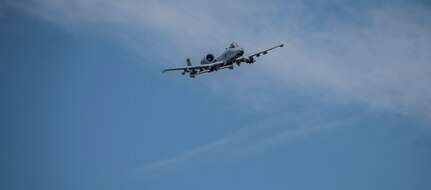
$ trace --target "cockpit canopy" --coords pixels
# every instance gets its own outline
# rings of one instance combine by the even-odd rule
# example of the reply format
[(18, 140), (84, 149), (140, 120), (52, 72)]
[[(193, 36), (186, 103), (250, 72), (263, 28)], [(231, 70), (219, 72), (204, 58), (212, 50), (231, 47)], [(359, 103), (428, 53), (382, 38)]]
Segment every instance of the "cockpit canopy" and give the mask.
[(234, 42), (232, 43), (231, 44), (229, 48), (235, 48), (239, 46)]

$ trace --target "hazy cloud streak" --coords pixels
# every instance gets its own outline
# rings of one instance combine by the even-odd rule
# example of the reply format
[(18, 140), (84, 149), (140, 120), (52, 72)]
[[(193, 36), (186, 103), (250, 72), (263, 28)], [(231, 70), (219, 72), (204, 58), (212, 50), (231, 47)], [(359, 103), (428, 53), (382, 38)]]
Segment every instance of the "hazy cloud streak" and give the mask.
[[(348, 125), (351, 118), (347, 118), (343, 121), (332, 122), (324, 123), (309, 113), (305, 114), (310, 119), (299, 126), (291, 126), (287, 124), (277, 124), (273, 121), (281, 121), (281, 116), (269, 119), (252, 126), (247, 126), (242, 129), (217, 140), (171, 157), (146, 164), (138, 168), (133, 170), (132, 174), (137, 175), (174, 166), (177, 164), (186, 163), (193, 160), (196, 161), (201, 156), (206, 154), (211, 155), (215, 152), (221, 152), (224, 156), (222, 157), (229, 157), (229, 153), (242, 155), (253, 154), (263, 151), (265, 148), (278, 145), (284, 145), (299, 140), (307, 138), (314, 134), (321, 132), (328, 132), (342, 126)], [(282, 123), (288, 122), (287, 120)]]

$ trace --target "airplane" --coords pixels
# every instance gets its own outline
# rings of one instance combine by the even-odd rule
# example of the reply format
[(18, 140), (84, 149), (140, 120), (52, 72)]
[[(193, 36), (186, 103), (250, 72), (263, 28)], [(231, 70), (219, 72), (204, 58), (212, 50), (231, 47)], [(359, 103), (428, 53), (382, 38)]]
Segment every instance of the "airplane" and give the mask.
[(207, 73), (224, 69), (234, 69), (234, 64), (240, 65), (242, 63), (246, 63), (251, 64), (256, 62), (255, 57), (259, 57), (268, 53), (268, 51), (284, 46), (284, 43), (277, 46), (245, 56), (244, 56), (244, 51), (237, 43), (233, 42), (219, 57), (215, 58), (213, 54), (208, 54), (202, 58), (200, 65), (193, 65), (188, 57), (186, 60), (188, 66), (168, 68), (163, 70), (162, 73), (169, 71), (183, 70), (182, 75), (189, 73), (190, 78), (195, 78), (195, 76), (200, 74)]

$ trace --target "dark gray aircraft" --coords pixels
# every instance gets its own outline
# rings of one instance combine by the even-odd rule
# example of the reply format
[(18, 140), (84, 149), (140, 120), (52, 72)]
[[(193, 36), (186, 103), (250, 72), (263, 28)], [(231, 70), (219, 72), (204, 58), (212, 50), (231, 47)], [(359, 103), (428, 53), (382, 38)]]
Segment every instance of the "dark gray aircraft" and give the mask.
[(231, 43), (230, 45), (219, 57), (215, 58), (213, 54), (209, 54), (202, 58), (200, 65), (193, 66), (189, 58), (187, 58), (187, 66), (181, 67), (168, 68), (163, 70), (163, 73), (167, 71), (171, 71), (182, 70), (182, 75), (189, 73), (190, 78), (195, 78), (196, 75), (216, 71), (227, 68), (229, 69), (233, 69), (235, 64), (239, 65), (244, 62), (250, 64), (255, 63), (255, 57), (259, 57), (268, 53), (268, 51), (272, 50), (279, 47), (283, 47), (283, 44), (255, 53), (245, 56), (244, 56), (244, 50), (235, 43)]

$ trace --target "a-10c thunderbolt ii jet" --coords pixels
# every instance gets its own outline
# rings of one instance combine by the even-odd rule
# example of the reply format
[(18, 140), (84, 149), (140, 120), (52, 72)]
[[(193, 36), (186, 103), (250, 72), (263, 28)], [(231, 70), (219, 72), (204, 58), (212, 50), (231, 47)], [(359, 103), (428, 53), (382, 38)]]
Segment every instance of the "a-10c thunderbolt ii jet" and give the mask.
[(217, 71), (223, 69), (233, 69), (236, 63), (239, 67), (241, 63), (246, 63), (251, 64), (255, 62), (255, 57), (259, 57), (268, 53), (268, 51), (272, 50), (279, 47), (283, 47), (283, 44), (255, 53), (245, 56), (244, 56), (244, 50), (235, 43), (231, 43), (230, 45), (219, 57), (215, 58), (213, 54), (209, 54), (202, 58), (200, 65), (192, 65), (190, 60), (191, 59), (187, 58), (187, 66), (181, 67), (168, 68), (163, 70), (163, 73), (167, 71), (171, 71), (182, 70), (182, 75), (189, 73), (190, 78), (195, 78), (196, 75), (210, 72)]

